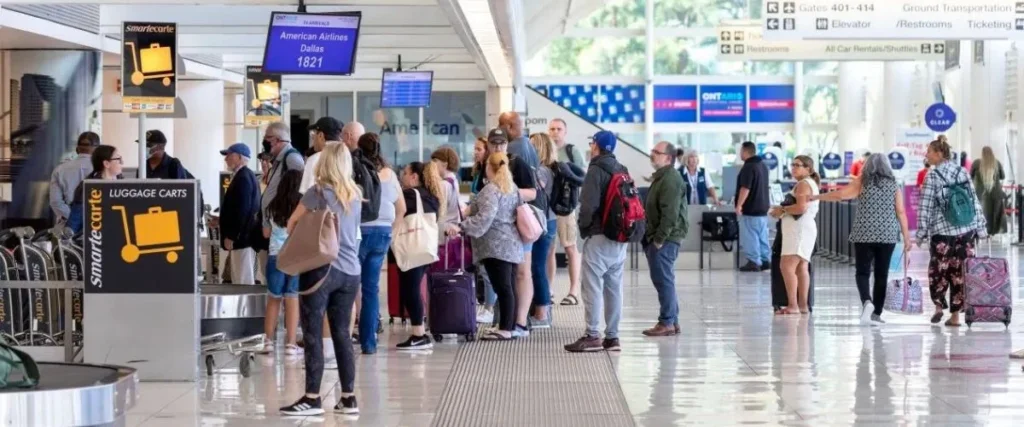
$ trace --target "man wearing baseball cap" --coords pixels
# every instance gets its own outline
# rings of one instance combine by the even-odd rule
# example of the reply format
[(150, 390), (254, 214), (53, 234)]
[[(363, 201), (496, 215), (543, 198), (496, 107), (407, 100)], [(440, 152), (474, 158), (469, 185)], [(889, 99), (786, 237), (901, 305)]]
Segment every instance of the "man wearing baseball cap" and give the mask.
[[(629, 172), (616, 159), (613, 152), (617, 144), (617, 136), (609, 131), (601, 130), (593, 136), (590, 143), (590, 161), (580, 195), (579, 222), (580, 235), (584, 240), (582, 251), (582, 293), (587, 327), (585, 335), (573, 343), (566, 345), (565, 349), (570, 352), (620, 351), (618, 332), (622, 309), (622, 279), (627, 247), (627, 243), (611, 240), (603, 234), (601, 215), (604, 209), (603, 202), (614, 173)], [(606, 324), (603, 341), (599, 330), (602, 312)]]
[(50, 207), (53, 211), (58, 222), (69, 219), (70, 212), (75, 190), (86, 177), (93, 172), (91, 158), (93, 150), (100, 145), (100, 136), (93, 132), (84, 132), (78, 138), (76, 147), (77, 157), (58, 166), (52, 173), (49, 188)]
[(179, 159), (173, 157), (166, 153), (165, 149), (168, 141), (162, 131), (153, 129), (146, 132), (146, 146), (148, 150), (148, 159), (146, 167), (146, 179), (195, 179), (192, 175), (181, 163)]
[(228, 169), (232, 173), (230, 183), (225, 192), (220, 214), (221, 240), (222, 247), (230, 252), (230, 263), (232, 282), (236, 284), (255, 284), (254, 270), (256, 255), (250, 240), (251, 233), (261, 225), (256, 223), (256, 215), (260, 207), (259, 183), (254, 173), (247, 167), (251, 154), (250, 148), (244, 143), (237, 143), (221, 151)]

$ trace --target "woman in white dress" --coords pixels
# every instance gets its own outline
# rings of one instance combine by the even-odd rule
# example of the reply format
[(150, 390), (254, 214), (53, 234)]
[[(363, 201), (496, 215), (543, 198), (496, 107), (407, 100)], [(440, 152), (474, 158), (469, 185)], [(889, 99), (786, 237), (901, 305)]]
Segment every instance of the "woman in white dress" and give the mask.
[(810, 283), (808, 264), (813, 253), (817, 236), (816, 216), (819, 208), (819, 201), (810, 201), (810, 197), (819, 194), (820, 177), (815, 170), (813, 161), (810, 157), (801, 155), (794, 158), (790, 166), (792, 176), (797, 182), (793, 189), (782, 205), (773, 207), (770, 213), (773, 217), (782, 218), (782, 228), (781, 271), (786, 287), (789, 305), (781, 310), (778, 314), (808, 314), (808, 294)]

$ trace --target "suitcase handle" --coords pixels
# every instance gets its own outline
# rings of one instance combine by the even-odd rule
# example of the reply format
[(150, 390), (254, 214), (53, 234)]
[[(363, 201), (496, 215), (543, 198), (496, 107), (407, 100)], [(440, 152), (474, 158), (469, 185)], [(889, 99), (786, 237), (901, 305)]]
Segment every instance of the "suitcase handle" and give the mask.
[(159, 43), (151, 43), (150, 46), (151, 49), (157, 49), (161, 47)]
[[(460, 237), (460, 250), (459, 254), (460, 262), (460, 271), (465, 271), (465, 240), (469, 237), (461, 231), (457, 236)], [(449, 258), (446, 253), (445, 256), (445, 265), (444, 267), (446, 271), (450, 268), (449, 263)], [(446, 235), (445, 238), (445, 243), (444, 245), (445, 251), (447, 251), (447, 245), (452, 238)]]
[(148, 209), (148, 213), (152, 214), (155, 213), (162, 213), (162, 207), (151, 207), (149, 208)]

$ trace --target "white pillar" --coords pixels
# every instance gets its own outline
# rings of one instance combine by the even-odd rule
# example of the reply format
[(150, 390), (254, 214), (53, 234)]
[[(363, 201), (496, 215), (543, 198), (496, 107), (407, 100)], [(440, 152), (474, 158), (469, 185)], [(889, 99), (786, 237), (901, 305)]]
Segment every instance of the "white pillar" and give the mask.
[[(103, 75), (102, 116), (101, 120), (102, 126), (101, 140), (103, 144), (115, 146), (122, 157), (124, 168), (138, 168), (138, 120), (130, 118), (129, 114), (122, 112), (123, 104), (117, 85), (121, 74), (119, 69), (104, 68)], [(174, 127), (173, 119), (163, 118), (158, 114), (148, 114), (145, 122), (147, 130), (156, 129), (164, 133), (168, 140), (166, 151), (173, 154), (175, 148)], [(126, 177), (135, 178), (134, 174)]]
[(224, 112), (224, 84), (222, 80), (178, 81), (178, 96), (186, 106), (188, 113), (188, 118), (174, 120), (175, 135), (174, 139), (176, 148), (174, 154), (182, 163), (201, 183), (201, 190), (205, 197), (205, 202), (215, 209), (219, 206), (218, 172), (224, 169), (223, 157), (219, 152), (225, 145), (223, 124)]
[[(913, 119), (914, 110), (913, 93), (913, 84), (914, 64), (910, 62), (886, 62), (883, 67), (883, 87), (881, 97), (881, 106), (883, 121), (882, 131), (884, 135), (878, 147), (873, 147), (873, 151), (886, 152), (894, 147), (896, 137), (900, 129), (909, 127)], [(923, 114), (923, 110), (918, 113)]]
[(859, 74), (863, 72), (856, 62), (842, 62), (839, 67), (838, 86), (838, 109), (839, 113), (838, 134), (838, 148), (840, 152), (847, 151), (855, 151), (862, 148), (866, 148), (866, 141), (868, 134), (866, 127), (865, 108), (865, 102), (866, 92), (863, 77)]
[(654, 36), (654, 0), (645, 0), (645, 15), (646, 19), (645, 32), (645, 94), (644, 135), (645, 149), (652, 149), (655, 143), (654, 138), (654, 88), (653, 84), (654, 76), (654, 45), (655, 41)]
[[(795, 143), (794, 152), (799, 154), (804, 147), (804, 142), (802, 139), (804, 131), (805, 120), (804, 101), (805, 103), (804, 63), (802, 61), (794, 63), (794, 123), (792, 136)], [(826, 153), (818, 153), (823, 155)]]

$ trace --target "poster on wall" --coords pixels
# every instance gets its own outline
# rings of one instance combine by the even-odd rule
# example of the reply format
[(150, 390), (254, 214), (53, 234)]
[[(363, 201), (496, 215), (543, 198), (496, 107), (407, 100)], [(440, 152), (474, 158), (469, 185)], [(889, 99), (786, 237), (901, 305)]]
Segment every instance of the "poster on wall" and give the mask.
[(747, 85), (703, 85), (699, 87), (700, 95), (700, 122), (711, 123), (743, 123), (747, 121)]
[(655, 123), (695, 123), (697, 118), (697, 85), (655, 85), (654, 90), (654, 98), (653, 103)]
[(927, 151), (928, 144), (935, 138), (935, 133), (926, 128), (906, 128), (898, 131), (895, 140), (892, 145), (893, 148), (901, 148), (906, 149), (906, 169), (911, 172), (915, 173), (924, 167), (924, 158)]
[(267, 123), (278, 122), (282, 120), (281, 91), (282, 81), (281, 74), (265, 73), (262, 66), (246, 66), (245, 95), (245, 127), (258, 127)]
[(131, 113), (173, 113), (176, 94), (177, 36), (175, 23), (124, 22), (122, 31), (121, 80), (123, 111)]

